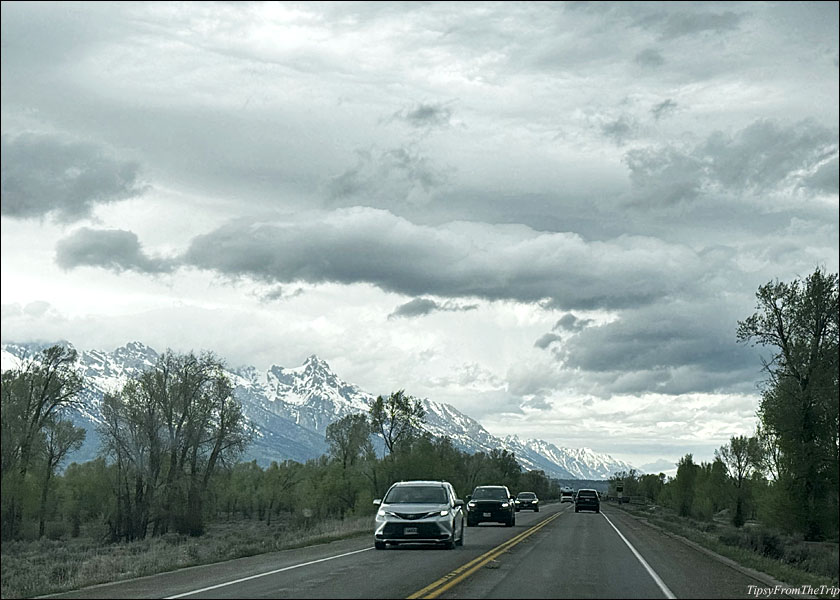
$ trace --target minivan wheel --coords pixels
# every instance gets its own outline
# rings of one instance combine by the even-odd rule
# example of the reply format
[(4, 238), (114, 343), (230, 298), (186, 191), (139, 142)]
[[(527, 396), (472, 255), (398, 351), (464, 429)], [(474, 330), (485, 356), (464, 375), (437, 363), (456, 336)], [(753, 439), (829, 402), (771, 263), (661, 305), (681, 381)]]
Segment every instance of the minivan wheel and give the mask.
[(386, 544), (385, 542), (375, 541), (375, 549), (380, 550), (382, 550), (386, 549)]
[(461, 530), (460, 533), (460, 537), (458, 541), (455, 543), (459, 546), (464, 546), (464, 524), (462, 520)]

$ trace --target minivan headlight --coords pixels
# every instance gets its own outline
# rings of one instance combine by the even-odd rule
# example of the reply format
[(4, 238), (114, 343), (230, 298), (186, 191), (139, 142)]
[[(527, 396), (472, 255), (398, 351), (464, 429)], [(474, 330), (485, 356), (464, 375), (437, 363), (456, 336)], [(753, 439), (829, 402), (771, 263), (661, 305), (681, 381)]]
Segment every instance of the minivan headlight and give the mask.
[(444, 510), (439, 511), (439, 516), (443, 517), (449, 515), (450, 510), (446, 509)]
[(476, 502), (472, 501), (471, 501), (469, 502), (468, 503), (468, 507), (473, 508), (476, 506)]
[(507, 502), (503, 502), (501, 505), (502, 508), (506, 508), (510, 505)]

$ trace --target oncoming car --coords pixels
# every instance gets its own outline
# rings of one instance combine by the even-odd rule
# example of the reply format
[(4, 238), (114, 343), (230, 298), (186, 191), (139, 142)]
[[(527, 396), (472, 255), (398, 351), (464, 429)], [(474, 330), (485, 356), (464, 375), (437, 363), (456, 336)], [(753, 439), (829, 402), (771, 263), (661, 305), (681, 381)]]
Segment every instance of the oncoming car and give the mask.
[(539, 512), (539, 500), (534, 492), (520, 492), (515, 499), (517, 511), (522, 510), (532, 510), (535, 512)]
[(387, 544), (395, 545), (404, 543), (443, 544), (448, 550), (464, 544), (464, 502), (458, 498), (451, 483), (443, 481), (406, 481), (394, 483), (383, 498), (373, 502), (380, 506), (375, 517), (374, 545), (376, 549), (385, 549)]
[(467, 526), (471, 527), (483, 522), (500, 522), (508, 526), (515, 526), (515, 515), (516, 511), (514, 499), (506, 486), (477, 486), (472, 495), (467, 497)]
[(575, 498), (575, 512), (578, 512), (582, 510), (592, 510), (597, 513), (600, 512), (600, 499), (597, 491), (593, 489), (579, 489)]

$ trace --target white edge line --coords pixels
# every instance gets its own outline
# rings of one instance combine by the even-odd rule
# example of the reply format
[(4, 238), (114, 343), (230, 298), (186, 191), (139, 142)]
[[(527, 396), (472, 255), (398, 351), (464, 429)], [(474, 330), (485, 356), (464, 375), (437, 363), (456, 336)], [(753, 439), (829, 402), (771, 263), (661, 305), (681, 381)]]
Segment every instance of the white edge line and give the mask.
[(603, 512), (600, 512), (629, 548), (668, 599), (676, 600), (676, 596), (671, 591), (668, 587), (658, 575), (641, 555)]
[(212, 590), (231, 585), (290, 570), (343, 557), (370, 550), (373, 548), (369, 547), (363, 549), (349, 552), (342, 554), (294, 565), (274, 570), (227, 582), (175, 595), (165, 597), (165, 600), (176, 599)]

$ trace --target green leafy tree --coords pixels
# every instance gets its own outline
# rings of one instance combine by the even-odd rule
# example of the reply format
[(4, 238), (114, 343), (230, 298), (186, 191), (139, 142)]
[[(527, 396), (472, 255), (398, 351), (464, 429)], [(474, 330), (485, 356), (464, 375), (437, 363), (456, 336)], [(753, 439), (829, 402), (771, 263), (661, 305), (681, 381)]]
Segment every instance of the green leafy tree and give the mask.
[(103, 401), (104, 423), (100, 430), (107, 454), (117, 463), (118, 509), (113, 521), (115, 538), (144, 538), (151, 523), (153, 534), (161, 534), (171, 530), (198, 536), (203, 530), (203, 502), (216, 466), (240, 456), (250, 440), (241, 406), (233, 395), (232, 385), (223, 372), (223, 364), (209, 352), (198, 357), (193, 354), (182, 355), (166, 352), (154, 367), (126, 384), (119, 394), (107, 395)]
[(519, 483), (522, 472), (522, 470), (513, 452), (503, 449), (499, 449), (493, 448), (489, 454), (489, 468), (484, 480), (483, 485), (489, 485), (498, 484), (505, 485), (512, 491), (519, 488)]
[(84, 381), (76, 370), (77, 352), (72, 348), (55, 345), (44, 350), (20, 367), (3, 373), (0, 391), (0, 430), (0, 477), (2, 481), (2, 539), (12, 539), (18, 535), (22, 515), (20, 493), (26, 488), (30, 467), (41, 459), (46, 441), (45, 428), (65, 410), (78, 404)]
[(694, 503), (699, 467), (693, 460), (692, 454), (687, 454), (677, 462), (677, 473), (673, 482), (674, 490), (674, 501), (676, 505), (676, 509), (681, 516), (691, 516)]
[(825, 274), (820, 268), (804, 279), (787, 283), (776, 281), (760, 286), (756, 295), (758, 312), (738, 323), (737, 340), (772, 349), (772, 355), (762, 360), (768, 375), (758, 414), (765, 437), (778, 445), (779, 485), (775, 486), (778, 493), (798, 498), (798, 502), (779, 516), (792, 528), (803, 532), (808, 539), (821, 539), (828, 535), (836, 536), (838, 525), (838, 468), (840, 464), (838, 406), (838, 274)]
[(115, 501), (116, 494), (112, 486), (113, 477), (111, 472), (115, 467), (106, 465), (105, 459), (101, 457), (84, 463), (71, 463), (65, 470), (60, 484), (65, 498), (64, 509), (65, 520), (71, 525), (71, 535), (76, 538), (81, 532), (82, 525), (88, 523), (99, 523), (103, 517), (110, 513)]
[(341, 463), (343, 470), (353, 466), (361, 458), (372, 455), (374, 451), (370, 438), (371, 430), (369, 422), (364, 414), (350, 414), (328, 425), (325, 436), (329, 447), (330, 455)]
[(729, 443), (715, 451), (715, 457), (725, 465), (729, 476), (736, 488), (735, 500), (736, 504), (733, 516), (733, 524), (737, 527), (741, 527), (745, 521), (744, 511), (745, 491), (745, 482), (755, 471), (760, 463), (760, 446), (757, 437), (749, 437), (743, 436), (732, 436)]
[(46, 512), (51, 480), (56, 470), (68, 454), (79, 449), (85, 440), (86, 432), (83, 428), (75, 427), (69, 420), (59, 419), (49, 419), (45, 425), (44, 462), (43, 468), (44, 472), (40, 502), (39, 517), (39, 537), (43, 537), (45, 533)]
[(640, 477), (638, 488), (639, 495), (643, 496), (649, 501), (654, 502), (658, 502), (665, 484), (666, 478), (665, 473), (661, 473), (657, 474), (645, 474)]
[(533, 491), (539, 499), (546, 500), (549, 498), (551, 491), (550, 480), (543, 470), (524, 471), (519, 478), (517, 491)]
[(400, 444), (409, 440), (417, 434), (425, 416), (425, 411), (420, 400), (405, 394), (404, 390), (400, 390), (391, 394), (387, 399), (379, 395), (371, 406), (369, 414), (372, 431), (381, 436), (389, 454), (393, 454)]

